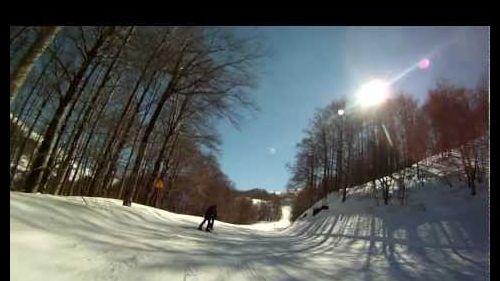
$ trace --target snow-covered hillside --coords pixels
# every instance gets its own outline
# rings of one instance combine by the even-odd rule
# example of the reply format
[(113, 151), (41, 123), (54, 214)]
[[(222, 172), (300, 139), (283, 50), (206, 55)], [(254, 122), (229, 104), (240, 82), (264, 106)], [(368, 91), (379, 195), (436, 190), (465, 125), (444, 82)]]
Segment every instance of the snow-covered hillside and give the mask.
[[(73, 163), (70, 167), (69, 178), (75, 177), (75, 181), (85, 176), (89, 176), (92, 174), (92, 170), (88, 168), (84, 168), (86, 169), (79, 171), (75, 176), (76, 168), (79, 162), (73, 161)], [(19, 163), (17, 167), (17, 171), (23, 173), (27, 171), (29, 162), (29, 156), (25, 154), (22, 154)], [(19, 121), (17, 117), (10, 113), (11, 122), (14, 122), (19, 125), (19, 127), (26, 136), (29, 132), (29, 129), (27, 125), (21, 121)], [(42, 142), (43, 138), (42, 136), (35, 132), (31, 132), (29, 138), (39, 144)], [(59, 156), (58, 161), (62, 161), (63, 157), (65, 157), (64, 152), (62, 154), (59, 148), (58, 153)], [(10, 163), (11, 169), (16, 163)], [(16, 174), (17, 179), (21, 174)], [(56, 163), (54, 167), (58, 167), (58, 163)], [(56, 175), (53, 171), (52, 176)]]
[[(215, 222), (215, 233), (200, 232), (196, 228), (201, 221), (200, 217), (176, 214), (136, 204), (131, 208), (122, 206), (119, 200), (99, 198), (65, 197), (11, 192), (10, 211), (11, 280), (290, 280), (488, 280), (488, 212), (487, 191), (484, 186), (479, 189), (478, 196), (472, 197), (465, 188), (455, 188), (429, 183), (422, 187), (413, 189), (410, 195), (410, 204), (405, 207), (377, 205), (374, 200), (360, 195), (341, 203), (338, 196), (330, 196), (330, 209), (298, 221), (289, 227), (286, 218), (277, 223), (262, 223), (246, 226)], [(284, 215), (289, 217), (289, 210), (285, 206)]]

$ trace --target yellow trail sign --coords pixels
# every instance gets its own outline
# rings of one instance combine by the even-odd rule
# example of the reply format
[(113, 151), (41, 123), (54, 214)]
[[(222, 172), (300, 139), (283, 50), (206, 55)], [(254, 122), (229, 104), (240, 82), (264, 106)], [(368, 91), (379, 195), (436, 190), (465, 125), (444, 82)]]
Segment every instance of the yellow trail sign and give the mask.
[(163, 189), (165, 186), (164, 181), (161, 179), (157, 179), (155, 182), (154, 187), (155, 185), (155, 188), (159, 189)]

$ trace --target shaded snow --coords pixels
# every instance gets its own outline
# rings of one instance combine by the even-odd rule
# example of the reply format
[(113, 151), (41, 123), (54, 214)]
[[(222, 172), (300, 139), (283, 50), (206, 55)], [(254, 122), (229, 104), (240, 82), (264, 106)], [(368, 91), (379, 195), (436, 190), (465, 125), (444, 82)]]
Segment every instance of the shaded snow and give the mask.
[(453, 189), (435, 180), (428, 180), (424, 186), (416, 185), (409, 189), (408, 205), (402, 207), (396, 200), (387, 206), (375, 202), (366, 186), (352, 188), (346, 202), (342, 203), (339, 194), (333, 193), (316, 205), (326, 203), (330, 206), (315, 216), (311, 216), (312, 208), (306, 211), (307, 216), (290, 225), (290, 206), (282, 206), (283, 217), (278, 222), (263, 222), (251, 225), (235, 225), (216, 221), (214, 234), (196, 230), (202, 217), (177, 214), (137, 204), (131, 207), (123, 207), (120, 200), (103, 198), (63, 197), (40, 194), (10, 193), (10, 242), (11, 280), (255, 280), (365, 280), (369, 281), (382, 280), (489, 280), (488, 189), (483, 185), (479, 186), (477, 196), (473, 197), (463, 183), (456, 181)]
[[(413, 203), (407, 207), (375, 205), (372, 199), (354, 197), (342, 204), (337, 196), (330, 199), (330, 209), (300, 221), (285, 229), (278, 229), (287, 225), (286, 218), (274, 223), (261, 223), (248, 226), (228, 224), (216, 221), (214, 234), (196, 230), (196, 226), (201, 222), (201, 217), (176, 214), (136, 204), (131, 208), (121, 206), (121, 201), (101, 198), (61, 197), (39, 194), (11, 193), (10, 247), (11, 280), (339, 280), (488, 280), (488, 244), (486, 192), (482, 189), (477, 197), (468, 196), (467, 191), (438, 186), (428, 186), (412, 194)], [(282, 214), (289, 216), (289, 206)]]

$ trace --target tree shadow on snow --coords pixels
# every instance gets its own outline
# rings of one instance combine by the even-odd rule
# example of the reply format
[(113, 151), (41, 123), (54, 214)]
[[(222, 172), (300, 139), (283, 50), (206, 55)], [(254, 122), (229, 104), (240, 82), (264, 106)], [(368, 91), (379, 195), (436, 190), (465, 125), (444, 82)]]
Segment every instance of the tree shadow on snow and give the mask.
[[(477, 256), (487, 256), (487, 250), (476, 241), (470, 240), (475, 230), (452, 218), (445, 220), (424, 216), (411, 222), (392, 220), (372, 214), (346, 214), (328, 211), (307, 223), (297, 224), (279, 233), (251, 231), (247, 229), (236, 229), (216, 222), (214, 234), (198, 231), (192, 221), (180, 219), (174, 225), (166, 218), (144, 215), (132, 208), (116, 206), (104, 210), (61, 200), (34, 200), (28, 196), (17, 196), (15, 202), (11, 202), (11, 218), (30, 226), (51, 233), (72, 236), (89, 248), (115, 252), (109, 257), (123, 263), (134, 257), (139, 257), (136, 266), (146, 271), (171, 270), (185, 276), (201, 276), (204, 271), (211, 269), (217, 271), (217, 280), (232, 280), (241, 275), (250, 280), (278, 280), (282, 281), (308, 280), (359, 280), (361, 275), (365, 281), (383, 280), (487, 280), (487, 258), (477, 260)], [(73, 204), (71, 213), (66, 213), (69, 204)]]

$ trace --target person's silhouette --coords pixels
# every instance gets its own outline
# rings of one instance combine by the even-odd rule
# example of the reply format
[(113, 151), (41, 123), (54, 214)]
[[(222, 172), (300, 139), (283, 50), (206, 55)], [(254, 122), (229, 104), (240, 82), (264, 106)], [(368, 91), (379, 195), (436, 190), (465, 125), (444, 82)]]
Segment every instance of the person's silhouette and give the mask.
[(210, 232), (210, 230), (213, 230), (214, 222), (217, 216), (217, 209), (216, 205), (211, 205), (211, 206), (207, 208), (206, 213), (205, 211), (204, 219), (197, 229), (202, 230), (203, 224), (207, 221), (208, 221), (206, 229), (207, 232)]

